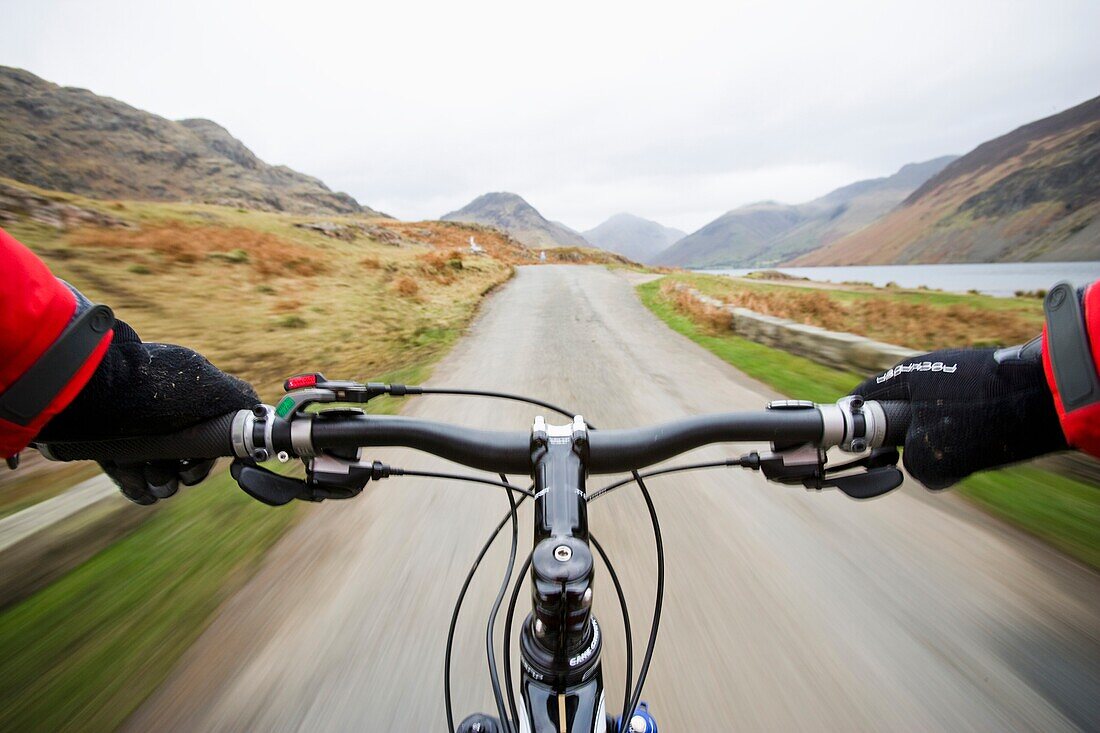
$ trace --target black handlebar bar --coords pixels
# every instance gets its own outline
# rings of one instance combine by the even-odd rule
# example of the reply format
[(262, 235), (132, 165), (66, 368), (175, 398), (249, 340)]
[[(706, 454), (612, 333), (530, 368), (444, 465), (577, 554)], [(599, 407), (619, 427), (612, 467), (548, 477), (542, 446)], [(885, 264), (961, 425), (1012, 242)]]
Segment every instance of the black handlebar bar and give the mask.
[(314, 420), (312, 427), (312, 442), (315, 450), (354, 449), (361, 447), (406, 447), (426, 452), (477, 469), (497, 473), (528, 474), (531, 466), (531, 438), (529, 432), (511, 431), (494, 431), (460, 427), (445, 423), (398, 416), (361, 415), (337, 421)]
[(619, 473), (652, 465), (693, 449), (713, 443), (754, 441), (776, 441), (793, 444), (820, 440), (823, 429), (821, 414), (816, 410), (782, 411), (778, 410), (705, 415), (643, 428), (593, 431), (589, 434), (590, 452), (587, 466), (592, 473)]
[[(616, 473), (641, 468), (708, 444), (726, 442), (770, 441), (789, 444), (820, 441), (823, 429), (821, 413), (814, 409), (796, 410), (768, 410), (700, 416), (643, 428), (590, 431), (588, 468), (591, 473)], [(531, 464), (531, 437), (529, 432), (481, 430), (407, 417), (360, 415), (338, 420), (312, 420), (312, 442), (315, 451), (369, 447), (398, 446), (420, 450), (480, 470), (518, 474), (528, 474)], [(64, 461), (92, 460), (128, 463), (172, 459), (202, 459), (233, 456), (232, 425), (236, 413), (231, 413), (173, 434), (75, 442), (57, 442), (39, 447), (48, 458)], [(908, 428), (911, 406), (905, 402), (880, 402), (887, 419), (885, 445), (902, 445)]]

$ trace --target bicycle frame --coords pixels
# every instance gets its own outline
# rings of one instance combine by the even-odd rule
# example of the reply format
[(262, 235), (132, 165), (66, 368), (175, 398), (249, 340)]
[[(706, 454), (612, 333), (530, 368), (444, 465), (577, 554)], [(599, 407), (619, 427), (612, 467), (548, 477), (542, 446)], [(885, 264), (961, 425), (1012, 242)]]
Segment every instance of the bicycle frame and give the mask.
[(606, 729), (606, 714), (600, 655), (603, 643), (599, 625), (592, 613), (594, 562), (589, 540), (585, 483), (588, 446), (587, 428), (579, 416), (571, 425), (555, 426), (536, 420), (532, 436), (532, 470), (535, 491), (534, 544), (531, 563), (533, 608), (522, 625), (520, 634), (521, 668), (520, 688), (524, 703), (519, 723), (521, 733), (603, 733)]

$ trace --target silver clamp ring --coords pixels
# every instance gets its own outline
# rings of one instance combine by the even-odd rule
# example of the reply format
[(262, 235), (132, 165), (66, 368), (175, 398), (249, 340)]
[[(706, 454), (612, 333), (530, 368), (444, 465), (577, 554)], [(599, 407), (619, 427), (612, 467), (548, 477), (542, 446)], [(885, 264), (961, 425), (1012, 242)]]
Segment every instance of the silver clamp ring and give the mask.
[(291, 444), (296, 455), (300, 457), (311, 457), (316, 455), (312, 442), (312, 428), (313, 416), (308, 414), (295, 414), (291, 422), (290, 429)]
[(863, 410), (867, 426), (866, 431), (866, 438), (868, 445), (872, 448), (877, 448), (882, 446), (885, 440), (887, 422), (884, 410), (879, 402), (875, 401), (866, 401)]
[(251, 410), (242, 409), (237, 412), (233, 419), (231, 426), (231, 440), (234, 452), (237, 457), (248, 458), (252, 456), (252, 434), (255, 422), (255, 417)]

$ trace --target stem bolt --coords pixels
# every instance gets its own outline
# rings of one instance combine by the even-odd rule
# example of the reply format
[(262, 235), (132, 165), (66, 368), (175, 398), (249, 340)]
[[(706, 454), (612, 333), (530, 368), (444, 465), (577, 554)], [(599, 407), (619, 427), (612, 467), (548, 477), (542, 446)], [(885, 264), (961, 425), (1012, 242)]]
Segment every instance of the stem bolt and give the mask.
[(860, 438), (856, 438), (851, 441), (851, 450), (854, 452), (863, 452), (867, 447), (866, 441)]
[(267, 450), (263, 448), (258, 448), (253, 451), (252, 457), (255, 461), (259, 462), (263, 462), (269, 459), (269, 454)]
[(554, 558), (560, 562), (566, 562), (570, 560), (572, 556), (572, 549), (566, 545), (558, 545), (554, 551)]

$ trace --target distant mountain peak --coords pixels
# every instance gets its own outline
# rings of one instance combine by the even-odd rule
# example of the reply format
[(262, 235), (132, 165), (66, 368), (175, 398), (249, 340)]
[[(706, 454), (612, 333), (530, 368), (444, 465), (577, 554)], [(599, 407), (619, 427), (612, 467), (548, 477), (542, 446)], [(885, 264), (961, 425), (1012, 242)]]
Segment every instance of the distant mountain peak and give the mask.
[(621, 212), (610, 217), (598, 226), (583, 233), (584, 238), (597, 247), (621, 254), (637, 262), (647, 262), (674, 242), (685, 236), (684, 232), (626, 212)]
[(561, 223), (550, 221), (518, 194), (500, 191), (482, 194), (463, 207), (442, 216), (441, 220), (471, 222), (495, 227), (510, 234), (519, 241), (529, 247), (540, 248), (567, 246), (588, 247), (589, 243), (578, 233)]

